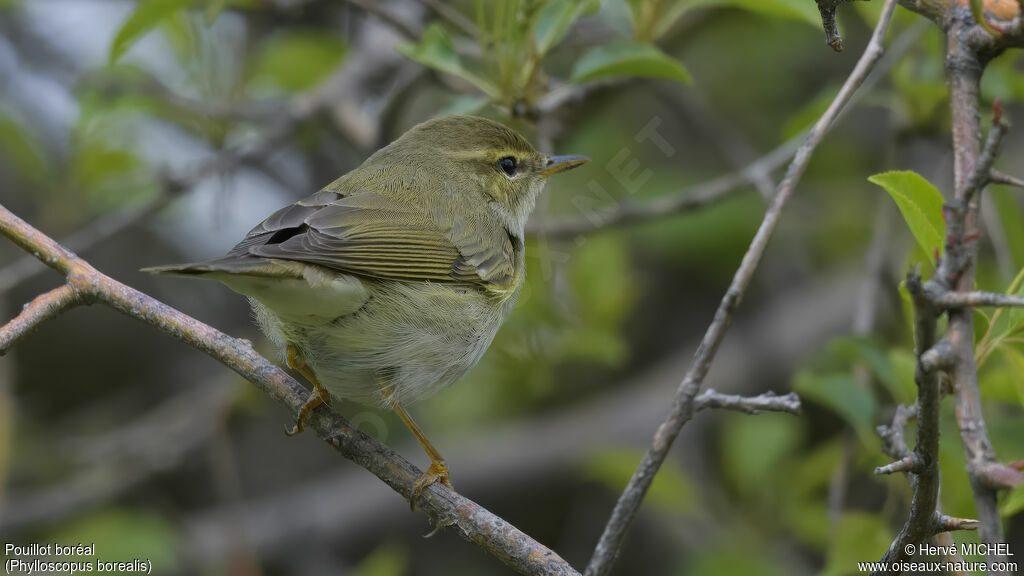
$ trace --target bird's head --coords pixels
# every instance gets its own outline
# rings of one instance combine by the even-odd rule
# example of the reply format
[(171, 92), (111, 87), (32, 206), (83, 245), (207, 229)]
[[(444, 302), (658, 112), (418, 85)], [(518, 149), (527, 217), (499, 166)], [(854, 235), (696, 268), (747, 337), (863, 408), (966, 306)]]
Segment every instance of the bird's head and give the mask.
[(536, 197), (550, 176), (576, 167), (590, 161), (586, 156), (554, 156), (537, 151), (523, 136), (498, 122), (475, 116), (453, 115), (430, 120), (414, 127), (381, 152), (389, 163), (403, 163), (418, 170), (431, 171), (443, 179), (443, 186), (453, 192), (453, 196), (472, 202), (483, 197), (506, 223), (509, 229), (521, 232), (534, 205)]

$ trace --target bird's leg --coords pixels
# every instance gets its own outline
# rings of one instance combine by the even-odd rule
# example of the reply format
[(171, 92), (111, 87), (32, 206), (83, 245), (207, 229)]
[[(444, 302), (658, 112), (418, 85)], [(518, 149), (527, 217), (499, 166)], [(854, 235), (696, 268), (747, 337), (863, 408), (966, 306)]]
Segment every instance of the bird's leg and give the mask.
[(400, 403), (391, 400), (392, 392), (389, 384), (381, 387), (381, 393), (412, 433), (431, 460), (431, 464), (426, 472), (418, 478), (414, 485), (410, 505), (415, 511), (415, 504), (424, 489), (434, 483), (439, 481), (448, 488), (452, 488), (449, 476), (449, 470), (444, 459), (427, 438), (408, 412)]
[(304, 430), (305, 422), (312, 410), (323, 404), (331, 407), (331, 393), (323, 387), (314, 373), (304, 361), (297, 347), (289, 344), (286, 351), (288, 365), (299, 373), (313, 384), (313, 392), (307, 400), (301, 407), (297, 416), (295, 425), (290, 429), (286, 431), (286, 435), (293, 436)]

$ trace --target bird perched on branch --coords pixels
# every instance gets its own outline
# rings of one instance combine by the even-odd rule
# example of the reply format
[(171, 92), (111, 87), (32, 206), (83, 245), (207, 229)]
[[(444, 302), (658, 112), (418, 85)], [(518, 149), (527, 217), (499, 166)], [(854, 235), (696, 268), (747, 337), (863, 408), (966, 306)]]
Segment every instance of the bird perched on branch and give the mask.
[(430, 457), (431, 465), (414, 485), (413, 505), (424, 488), (437, 481), (451, 487), (447, 465), (407, 412), (406, 406), (457, 381), (478, 362), (516, 301), (524, 282), (524, 225), (548, 177), (588, 162), (584, 156), (550, 156), (535, 150), (520, 134), (496, 122), (473, 116), (447, 116), (420, 124), (317, 193), (272, 214), (223, 257), (197, 263), (146, 269), (155, 273), (211, 278), (248, 297), (262, 330), (283, 352), (288, 364), (313, 384), (313, 392), (298, 414), (290, 435), (302, 431), (310, 411), (334, 398), (394, 409)]

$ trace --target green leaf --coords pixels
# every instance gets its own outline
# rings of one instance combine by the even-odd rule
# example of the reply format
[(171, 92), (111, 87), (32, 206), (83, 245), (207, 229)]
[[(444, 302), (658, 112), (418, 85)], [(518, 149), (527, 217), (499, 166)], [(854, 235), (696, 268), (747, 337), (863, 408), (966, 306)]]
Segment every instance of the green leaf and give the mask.
[(114, 65), (132, 45), (163, 21), (180, 10), (186, 9), (192, 5), (194, 0), (141, 0), (135, 10), (121, 26), (112, 42), (109, 55), (109, 63)]
[(594, 0), (550, 0), (539, 11), (533, 33), (537, 53), (542, 56), (561, 41), (573, 24), (583, 13), (593, 10), (598, 3)]
[(296, 30), (292, 29), (273, 36), (261, 45), (249, 69), (250, 80), (272, 84), (287, 90), (296, 91), (306, 90), (320, 83), (341, 63), (347, 52), (347, 44), (336, 35), (313, 30)]
[(399, 53), (423, 65), (438, 71), (458, 77), (472, 84), (492, 98), (496, 99), (500, 97), (500, 92), (494, 84), (465, 68), (454, 48), (451, 38), (440, 24), (434, 23), (425, 30), (419, 44), (402, 44), (396, 47)]
[(870, 388), (859, 383), (846, 373), (820, 375), (806, 371), (797, 374), (793, 388), (804, 400), (815, 402), (827, 407), (846, 419), (864, 440), (870, 442), (873, 437), (873, 426), (877, 407), (875, 396)]
[(576, 83), (580, 83), (606, 77), (621, 76), (664, 78), (686, 83), (691, 81), (689, 73), (681, 63), (661, 51), (653, 45), (627, 40), (621, 40), (592, 48), (579, 59), (573, 69), (571, 80)]
[(868, 180), (886, 190), (896, 203), (918, 244), (928, 254), (932, 254), (934, 250), (939, 249), (944, 245), (945, 225), (942, 213), (944, 200), (937, 188), (917, 173), (910, 171), (892, 171), (871, 176)]
[(821, 25), (819, 12), (814, 2), (799, 0), (690, 0), (689, 4), (690, 8), (701, 6), (735, 7), (762, 14), (769, 17), (793, 19), (802, 21), (816, 27)]

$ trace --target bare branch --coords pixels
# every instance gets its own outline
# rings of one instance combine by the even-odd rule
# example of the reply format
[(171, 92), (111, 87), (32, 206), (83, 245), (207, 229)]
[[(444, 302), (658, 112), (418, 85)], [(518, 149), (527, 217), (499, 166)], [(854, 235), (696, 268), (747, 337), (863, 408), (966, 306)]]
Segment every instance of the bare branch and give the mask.
[(907, 473), (916, 472), (921, 468), (920, 463), (912, 452), (901, 459), (884, 466), (876, 467), (873, 474), (880, 475), (886, 475), (896, 473)]
[(953, 366), (955, 359), (953, 355), (953, 347), (952, 342), (947, 338), (942, 339), (928, 350), (921, 355), (919, 360), (924, 370), (931, 372), (937, 370), (946, 370)]
[(69, 308), (81, 304), (83, 300), (70, 284), (65, 284), (37, 297), (25, 305), (21, 313), (0, 329), (0, 355), (4, 354), (23, 337), (30, 333), (42, 323), (58, 315)]
[(763, 411), (782, 412), (799, 415), (801, 408), (800, 398), (793, 392), (780, 396), (770, 392), (752, 397), (724, 394), (718, 392), (713, 389), (708, 389), (695, 398), (696, 405), (695, 412), (713, 408), (730, 410), (755, 415)]
[(834, 100), (814, 126), (796, 154), (770, 203), (760, 226), (707, 330), (690, 368), (678, 389), (668, 416), (658, 429), (649, 448), (616, 505), (585, 572), (586, 576), (602, 576), (608, 573), (622, 545), (625, 535), (657, 472), (664, 461), (673, 442), (686, 422), (692, 418), (697, 394), (731, 322), (732, 315), (739, 303), (759, 263), (784, 207), (804, 172), (815, 150), (840, 112), (867, 77), (884, 52), (883, 40), (889, 26), (896, 0), (886, 0), (879, 21), (863, 54)]
[(934, 304), (945, 309), (959, 309), (977, 307), (1000, 307), (1017, 308), (1024, 307), (1024, 297), (979, 291), (972, 292), (946, 292), (934, 300)]
[(878, 433), (883, 442), (882, 449), (886, 454), (895, 459), (904, 459), (911, 454), (905, 439), (905, 429), (910, 419), (917, 417), (917, 403), (910, 406), (898, 405), (890, 425), (882, 425), (877, 428)]
[(1010, 126), (1002, 117), (1001, 103), (997, 99), (992, 107), (994, 113), (992, 126), (988, 134), (984, 147), (968, 177), (964, 187), (963, 196), (965, 204), (970, 204), (976, 194), (980, 192), (990, 180), (994, 162), (998, 156), (1002, 140)]
[(979, 525), (978, 521), (974, 519), (969, 519), (953, 517), (942, 514), (937, 514), (935, 521), (935, 532), (947, 532), (961, 530), (977, 530)]
[[(947, 205), (947, 238), (945, 254), (934, 280), (959, 293), (968, 293), (974, 290), (978, 246), (968, 231), (977, 229), (979, 203), (971, 200), (983, 188), (1005, 129), (998, 106), (994, 108), (994, 124), (990, 130), (984, 152), (979, 148), (980, 121), (979, 108), (981, 76), (988, 60), (1000, 50), (999, 45), (1009, 40), (1006, 35), (996, 40), (976, 24), (967, 6), (952, 5), (948, 10), (946, 70), (949, 84), (954, 156), (954, 181), (957, 185), (953, 202)], [(948, 371), (954, 392), (955, 412), (979, 523), (979, 537), (984, 544), (1003, 543), (1002, 520), (998, 509), (997, 492), (983, 477), (982, 471), (998, 464), (993, 447), (988, 437), (983, 412), (973, 345), (974, 310), (965, 308), (949, 310), (948, 337), (953, 344), (954, 366)], [(988, 561), (994, 565), (1001, 558), (989, 554)]]
[(1011, 186), (1024, 189), (1024, 179), (1011, 175), (1000, 172), (996, 170), (992, 170), (989, 179), (991, 183)]
[(821, 15), (823, 28), (826, 35), (826, 43), (836, 52), (841, 52), (843, 49), (843, 43), (836, 22), (836, 9), (840, 4), (854, 0), (816, 0), (820, 15)]
[(882, 469), (893, 467), (912, 474), (910, 478), (913, 494), (909, 517), (883, 558), (882, 563), (892, 563), (905, 560), (911, 556), (907, 553), (908, 545), (914, 545), (935, 534), (935, 520), (940, 482), (938, 465), (939, 453), (939, 423), (941, 395), (938, 371), (926, 369), (920, 358), (935, 345), (938, 317), (930, 303), (922, 295), (920, 275), (915, 271), (908, 275), (907, 285), (914, 302), (914, 331), (916, 355), (918, 359), (914, 377), (918, 390), (917, 411), (917, 439), (913, 452), (908, 449), (902, 437), (908, 414), (898, 410), (893, 425), (887, 432), (896, 434), (903, 446), (892, 446), (892, 437), (887, 439), (886, 450), (900, 456), (900, 460)]
[[(103, 274), (0, 205), (0, 231), (18, 245), (56, 269), (66, 274), (75, 294), (103, 303), (131, 317), (146, 323), (211, 356), (244, 377), (296, 414), (308, 395), (308, 391), (277, 366), (255, 352), (248, 341), (231, 337)], [(523, 574), (578, 575), (576, 571), (556, 554), (496, 515), (442, 485), (434, 484), (424, 490), (416, 504), (439, 526), (457, 526), (460, 535), (486, 550), (507, 565)], [(412, 497), (413, 485), (422, 472), (388, 447), (354, 428), (336, 413), (319, 408), (308, 422), (319, 436), (344, 456), (370, 471), (408, 500)], [(0, 333), (0, 341), (12, 340), (6, 327)], [(69, 291), (59, 291), (56, 296), (66, 298)]]

